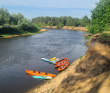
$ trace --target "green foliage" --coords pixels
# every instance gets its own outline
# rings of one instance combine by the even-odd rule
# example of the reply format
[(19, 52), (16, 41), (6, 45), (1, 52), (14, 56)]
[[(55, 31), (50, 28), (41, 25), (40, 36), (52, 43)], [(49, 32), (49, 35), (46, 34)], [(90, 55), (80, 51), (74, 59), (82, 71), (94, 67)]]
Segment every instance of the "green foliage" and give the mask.
[(0, 32), (1, 36), (3, 34), (21, 34), (22, 33), (22, 29), (21, 31), (18, 27), (15, 26), (15, 27), (9, 25), (7, 26), (8, 25), (4, 26), (1, 28), (0, 27)]
[(14, 25), (17, 25), (21, 23), (23, 18), (25, 17), (21, 14), (20, 13), (16, 14), (12, 14), (11, 16), (11, 20), (9, 21), (14, 22)]
[(100, 37), (98, 39), (102, 41), (110, 41), (110, 31), (105, 31), (101, 33), (100, 32)]
[(92, 11), (91, 19), (92, 17), (89, 28), (89, 32), (93, 34), (103, 32), (103, 31), (108, 29), (107, 25), (108, 26), (110, 26), (110, 0), (99, 0), (101, 1), (97, 4), (96, 8)]
[(10, 19), (10, 15), (7, 9), (3, 8), (0, 8), (0, 25), (7, 24), (9, 23)]
[(8, 35), (9, 34), (13, 35), (14, 34), (22, 34), (27, 32), (28, 34), (28, 32), (35, 33), (33, 32), (38, 32), (40, 29), (33, 24), (32, 21), (29, 20), (25, 18), (24, 17), (21, 13), (15, 14), (10, 15), (7, 9), (3, 8), (0, 8), (0, 35), (7, 34)]
[(80, 61), (81, 59), (85, 56), (80, 56)]
[(83, 38), (88, 39), (92, 38), (92, 36), (86, 36)]
[(81, 24), (83, 28), (84, 27), (89, 24), (87, 23), (90, 23), (90, 19), (86, 16), (84, 16), (84, 18), (83, 16), (81, 20), (82, 20)]
[(45, 16), (47, 17), (41, 17), (33, 18), (32, 21), (33, 23), (38, 25), (41, 26), (58, 26), (56, 27), (61, 28), (63, 26), (72, 26), (76, 27), (81, 26), (85, 26), (90, 23), (90, 19), (86, 16), (85, 16), (81, 19), (77, 18), (73, 18), (70, 16), (66, 17), (68, 16), (55, 17), (51, 17)]
[(58, 29), (63, 27), (64, 25), (61, 21), (57, 26)]
[(105, 32), (101, 33), (101, 37), (110, 37), (110, 31)]

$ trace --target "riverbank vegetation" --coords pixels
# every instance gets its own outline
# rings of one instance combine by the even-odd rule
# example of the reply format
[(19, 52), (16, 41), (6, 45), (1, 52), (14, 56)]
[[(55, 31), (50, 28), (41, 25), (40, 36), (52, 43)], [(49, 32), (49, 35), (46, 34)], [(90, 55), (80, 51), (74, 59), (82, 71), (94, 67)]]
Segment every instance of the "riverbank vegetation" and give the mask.
[(21, 13), (15, 14), (9, 14), (8, 10), (4, 8), (0, 8), (0, 35), (2, 38), (2, 35), (19, 35), (29, 33), (34, 33), (39, 31), (40, 30), (39, 27), (37, 27), (29, 20), (24, 17)]
[(65, 26), (81, 27), (85, 27), (86, 26), (90, 23), (90, 19), (86, 16), (82, 17), (81, 19), (77, 18), (72, 18), (71, 16), (67, 16), (55, 17), (51, 17), (48, 16), (44, 17), (37, 17), (32, 19), (32, 21), (35, 25), (36, 24), (41, 27), (48, 26), (56, 26), (57, 28), (61, 28)]
[[(4, 8), (0, 8), (0, 35), (1, 39), (3, 37), (9, 37), (7, 36), (11, 37), (11, 36), (13, 37), (15, 35), (24, 35), (28, 34), (27, 35), (32, 33), (41, 32), (40, 27), (51, 26), (55, 26), (55, 28), (59, 28), (72, 30), (76, 29), (74, 30), (82, 30), (82, 28), (80, 29), (80, 28), (81, 27), (85, 27), (86, 26), (90, 23), (90, 19), (86, 16), (82, 17), (81, 19), (77, 18), (73, 18), (69, 16), (69, 17), (66, 16), (62, 17), (64, 16), (58, 17), (47, 17), (49, 16), (44, 17), (40, 17), (34, 18), (31, 20), (28, 19), (24, 17), (21, 13), (15, 14), (9, 14), (8, 10)], [(78, 26), (79, 28), (73, 28)]]
[(92, 9), (91, 21), (90, 24), (89, 29), (88, 29), (90, 33), (94, 34), (103, 32), (104, 31), (110, 31), (110, 0), (100, 0), (99, 4), (98, 2), (96, 7), (93, 11)]

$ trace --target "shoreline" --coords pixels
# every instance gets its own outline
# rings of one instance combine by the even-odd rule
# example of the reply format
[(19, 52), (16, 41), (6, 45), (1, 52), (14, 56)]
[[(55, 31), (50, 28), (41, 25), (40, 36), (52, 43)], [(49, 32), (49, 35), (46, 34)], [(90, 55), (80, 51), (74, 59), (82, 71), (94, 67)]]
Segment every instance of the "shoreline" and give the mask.
[[(79, 27), (67, 26), (62, 26), (64, 27), (58, 29), (61, 29), (73, 30), (80, 31), (87, 31), (89, 30), (85, 27)], [(56, 26), (42, 26), (45, 28), (57, 29), (59, 28)]]
[(80, 58), (76, 60), (71, 63), (71, 64), (67, 67), (68, 68), (63, 71), (59, 73), (58, 74), (57, 76), (52, 79), (47, 81), (43, 83), (39, 86), (38, 85), (32, 89), (30, 89), (25, 93), (45, 93), (46, 92), (51, 93), (52, 89), (57, 87), (64, 79), (68, 77), (68, 75), (73, 74), (76, 76), (79, 74), (75, 73), (76, 68), (75, 70), (77, 64), (79, 64), (80, 60)]
[[(41, 33), (48, 31), (49, 30), (44, 28), (58, 29), (57, 26), (43, 26), (44, 29), (42, 29), (38, 32), (34, 33), (29, 33), (18, 35), (2, 35), (1, 34), (0, 39), (3, 38), (1, 39), (5, 38), (9, 38), (21, 36), (27, 36)], [(75, 27), (69, 26), (65, 26), (59, 29), (61, 29), (73, 30), (80, 31), (85, 31), (85, 32), (89, 30), (85, 27)]]
[(18, 35), (6, 35), (5, 37), (3, 34), (1, 38), (0, 36), (0, 39), (3, 38), (1, 39), (5, 38), (9, 38), (22, 36), (28, 36), (41, 33), (45, 32), (49, 29), (42, 29), (38, 32), (34, 33), (29, 33)]

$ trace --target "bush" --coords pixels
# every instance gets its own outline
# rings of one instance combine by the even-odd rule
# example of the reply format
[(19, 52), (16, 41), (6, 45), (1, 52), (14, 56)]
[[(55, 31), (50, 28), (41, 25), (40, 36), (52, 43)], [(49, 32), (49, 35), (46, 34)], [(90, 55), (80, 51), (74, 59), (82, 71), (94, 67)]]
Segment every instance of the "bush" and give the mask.
[(6, 26), (2, 26), (4, 27), (0, 28), (0, 34), (22, 34), (22, 31), (19, 29), (15, 27)]

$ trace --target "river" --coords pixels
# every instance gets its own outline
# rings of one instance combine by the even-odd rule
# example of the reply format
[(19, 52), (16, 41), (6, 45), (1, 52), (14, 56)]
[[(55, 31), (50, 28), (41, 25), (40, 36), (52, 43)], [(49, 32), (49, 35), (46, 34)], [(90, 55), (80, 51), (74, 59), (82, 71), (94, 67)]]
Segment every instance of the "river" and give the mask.
[(26, 93), (24, 92), (44, 82), (46, 80), (40, 80), (34, 79), (30, 76), (27, 76), (25, 71), (26, 69), (30, 70), (34, 70), (38, 71), (51, 73), (56, 74), (58, 74), (58, 70), (54, 68), (55, 67), (51, 64), (48, 64), (48, 63), (41, 60), (42, 57), (47, 58), (49, 58), (56, 57), (61, 59), (65, 57), (69, 60), (70, 64), (75, 60), (79, 58), (85, 54), (87, 50), (87, 48), (85, 44), (86, 41), (82, 35), (83, 34), (85, 34), (85, 32), (79, 31), (64, 30), (58, 29), (51, 29), (48, 31), (43, 33), (30, 36), (18, 37), (11, 38), (5, 39), (0, 39), (0, 93)]

